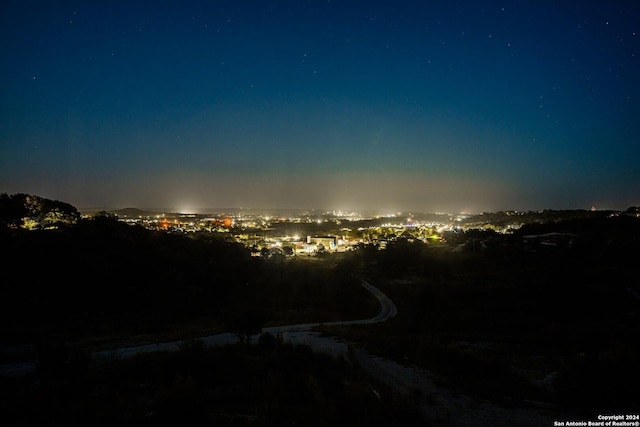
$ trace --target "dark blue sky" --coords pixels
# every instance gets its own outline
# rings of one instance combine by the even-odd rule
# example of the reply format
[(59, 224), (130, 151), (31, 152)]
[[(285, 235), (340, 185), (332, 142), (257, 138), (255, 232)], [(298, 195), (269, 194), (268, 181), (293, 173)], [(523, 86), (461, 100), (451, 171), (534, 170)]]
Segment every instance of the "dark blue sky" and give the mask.
[(640, 204), (640, 2), (634, 1), (137, 1), (20, 1), (4, 1), (0, 6), (0, 192), (23, 192), (68, 202), (78, 207), (158, 207), (187, 210), (209, 207), (303, 208), (450, 211), (598, 208), (621, 209)]

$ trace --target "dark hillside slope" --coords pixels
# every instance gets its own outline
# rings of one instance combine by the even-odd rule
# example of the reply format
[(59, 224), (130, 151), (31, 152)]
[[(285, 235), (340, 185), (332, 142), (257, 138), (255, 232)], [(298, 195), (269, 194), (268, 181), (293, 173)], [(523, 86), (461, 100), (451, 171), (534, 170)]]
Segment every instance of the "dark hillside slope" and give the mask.
[(229, 288), (245, 282), (254, 269), (250, 255), (242, 246), (218, 241), (205, 242), (183, 236), (151, 231), (138, 227), (131, 227), (108, 217), (98, 217), (90, 220), (82, 220), (76, 225), (56, 230), (5, 230), (0, 237), (5, 254), (0, 261), (6, 278), (2, 282), (2, 339), (24, 337), (35, 325), (79, 322), (88, 322), (101, 318), (140, 318), (159, 316), (179, 316), (183, 313), (193, 313), (217, 307), (224, 303)]

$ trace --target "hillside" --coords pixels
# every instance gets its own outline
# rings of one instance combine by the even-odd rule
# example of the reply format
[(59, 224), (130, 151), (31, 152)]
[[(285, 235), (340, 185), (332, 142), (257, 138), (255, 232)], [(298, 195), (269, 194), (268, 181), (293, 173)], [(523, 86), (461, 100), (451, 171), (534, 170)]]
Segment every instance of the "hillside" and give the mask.
[[(110, 215), (99, 215), (53, 228), (26, 229), (21, 227), (6, 227), (0, 231), (0, 242), (6, 253), (0, 264), (10, 279), (3, 281), (0, 338), (4, 344), (86, 341), (104, 345), (136, 336), (141, 340), (186, 338), (226, 330), (231, 319), (248, 310), (261, 312), (256, 321), (273, 324), (302, 321), (321, 321), (364, 317), (375, 311), (375, 301), (349, 276), (337, 273), (320, 263), (267, 262), (251, 256), (246, 247), (204, 235), (188, 236), (148, 230), (138, 226), (126, 225)], [(304, 277), (304, 293), (300, 290)]]

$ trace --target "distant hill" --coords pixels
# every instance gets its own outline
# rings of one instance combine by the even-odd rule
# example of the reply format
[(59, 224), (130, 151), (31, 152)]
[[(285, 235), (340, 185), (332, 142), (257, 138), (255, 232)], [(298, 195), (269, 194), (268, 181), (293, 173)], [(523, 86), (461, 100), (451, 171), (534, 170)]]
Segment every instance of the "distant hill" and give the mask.
[(116, 215), (119, 217), (131, 217), (135, 218), (140, 217), (146, 217), (160, 215), (164, 212), (155, 211), (151, 211), (139, 209), (137, 208), (130, 207), (117, 210), (109, 210), (108, 212)]
[(552, 223), (572, 220), (605, 218), (620, 213), (616, 211), (604, 210), (591, 211), (589, 210), (557, 210), (548, 209), (540, 211), (530, 211), (524, 212), (510, 211), (488, 212), (468, 217), (462, 222), (469, 225), (491, 224), (497, 226), (507, 226), (511, 224), (522, 225), (520, 224), (543, 223)]

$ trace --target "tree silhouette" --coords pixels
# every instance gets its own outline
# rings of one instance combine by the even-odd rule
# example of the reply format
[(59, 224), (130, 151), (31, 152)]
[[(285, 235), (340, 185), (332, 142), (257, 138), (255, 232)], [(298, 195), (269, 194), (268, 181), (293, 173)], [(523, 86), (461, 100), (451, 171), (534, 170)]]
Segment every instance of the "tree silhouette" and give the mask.
[(3, 192), (0, 196), (0, 224), (6, 227), (17, 227), (22, 221), (23, 217), (27, 216), (28, 211), (23, 201), (23, 197), (20, 195), (9, 195)]
[(290, 256), (294, 254), (294, 250), (292, 246), (288, 246), (288, 245), (282, 248), (284, 253), (286, 256)]

